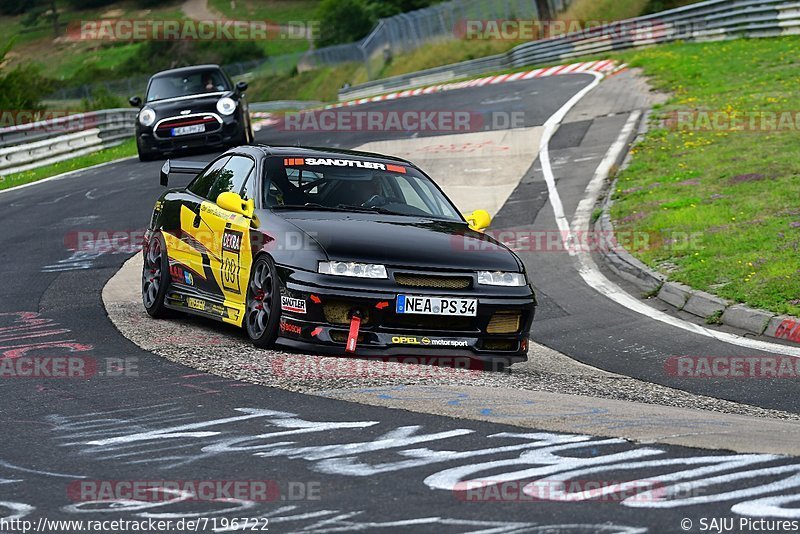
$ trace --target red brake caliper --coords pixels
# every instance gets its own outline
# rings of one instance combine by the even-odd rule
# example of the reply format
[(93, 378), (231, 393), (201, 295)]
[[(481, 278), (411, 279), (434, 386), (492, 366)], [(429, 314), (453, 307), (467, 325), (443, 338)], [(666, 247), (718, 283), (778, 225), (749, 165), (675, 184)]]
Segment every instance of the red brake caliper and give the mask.
[(353, 313), (351, 319), (349, 333), (346, 346), (346, 352), (355, 353), (358, 339), (358, 335), (360, 327), (361, 319), (360, 313), (357, 311)]

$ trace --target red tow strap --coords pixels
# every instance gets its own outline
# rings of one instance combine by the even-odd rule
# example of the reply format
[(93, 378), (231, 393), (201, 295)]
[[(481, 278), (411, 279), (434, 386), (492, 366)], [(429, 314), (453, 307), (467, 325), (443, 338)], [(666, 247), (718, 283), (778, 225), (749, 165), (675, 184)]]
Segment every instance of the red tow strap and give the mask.
[(357, 350), (356, 349), (361, 320), (360, 315), (354, 314), (351, 319), (350, 327), (346, 347), (346, 352), (353, 353)]

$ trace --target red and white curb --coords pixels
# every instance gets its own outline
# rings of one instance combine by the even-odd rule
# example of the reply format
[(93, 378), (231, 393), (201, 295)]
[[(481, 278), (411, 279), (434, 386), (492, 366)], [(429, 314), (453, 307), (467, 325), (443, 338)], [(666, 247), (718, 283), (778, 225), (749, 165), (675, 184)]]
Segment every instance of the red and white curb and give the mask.
[(583, 62), (566, 65), (562, 65), (514, 73), (483, 77), (459, 82), (443, 84), (385, 94), (373, 97), (359, 99), (342, 103), (332, 104), (325, 107), (327, 109), (391, 100), (424, 94), (429, 94), (444, 91), (489, 85), (508, 82), (568, 74), (577, 74), (589, 71), (607, 73), (617, 69), (616, 63), (610, 59), (603, 61)]
[[(570, 74), (578, 74), (588, 72), (597, 72), (608, 74), (621, 70), (626, 65), (618, 65), (612, 60), (603, 60), (601, 61), (583, 62), (566, 65), (555, 66), (508, 74), (489, 76), (452, 83), (442, 84), (401, 91), (339, 103), (326, 105), (323, 109), (331, 109), (354, 106), (368, 103), (379, 102), (435, 93), (445, 91), (490, 85), (539, 78)], [(250, 115), (255, 119), (261, 119), (253, 122), (253, 126), (256, 131), (280, 122), (279, 115), (270, 113), (258, 112)], [(307, 110), (312, 112), (317, 110)]]

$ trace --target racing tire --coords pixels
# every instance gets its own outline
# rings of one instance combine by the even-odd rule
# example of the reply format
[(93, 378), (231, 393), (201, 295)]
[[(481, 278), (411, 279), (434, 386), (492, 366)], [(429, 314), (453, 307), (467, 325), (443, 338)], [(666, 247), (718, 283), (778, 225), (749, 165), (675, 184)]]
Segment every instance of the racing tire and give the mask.
[(145, 162), (152, 161), (156, 160), (158, 156), (151, 152), (142, 151), (137, 145), (138, 158), (140, 162)]
[(268, 348), (273, 345), (278, 333), (278, 327), (281, 313), (280, 306), (280, 293), (277, 272), (273, 261), (269, 256), (263, 255), (258, 257), (252, 266), (250, 280), (248, 284), (244, 319), (243, 326), (249, 338), (257, 348)]
[(146, 311), (151, 317), (159, 319), (174, 316), (173, 312), (165, 307), (165, 297), (170, 284), (169, 261), (167, 256), (165, 240), (160, 232), (152, 236), (144, 253), (144, 258), (142, 276), (142, 301)]

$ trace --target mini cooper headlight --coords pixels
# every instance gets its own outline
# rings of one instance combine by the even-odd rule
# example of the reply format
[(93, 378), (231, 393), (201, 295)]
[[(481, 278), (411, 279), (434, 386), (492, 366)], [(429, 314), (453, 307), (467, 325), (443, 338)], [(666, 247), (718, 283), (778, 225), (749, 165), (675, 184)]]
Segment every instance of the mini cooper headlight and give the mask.
[(498, 272), (480, 271), (478, 274), (478, 283), (482, 285), (520, 287), (526, 285), (525, 275), (522, 273)]
[(216, 108), (219, 113), (223, 115), (231, 115), (235, 111), (237, 103), (230, 97), (223, 97), (216, 103)]
[(155, 122), (156, 118), (156, 114), (153, 109), (147, 107), (143, 107), (139, 114), (139, 121), (142, 126), (147, 127), (151, 126)]
[(384, 279), (388, 278), (386, 269), (384, 265), (347, 262), (334, 261), (329, 262), (320, 262), (318, 269), (319, 274), (327, 274), (341, 276), (365, 278)]

